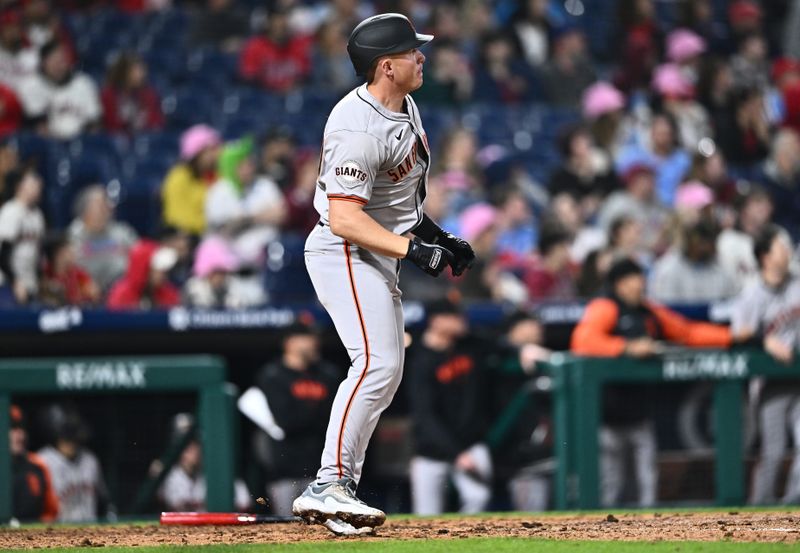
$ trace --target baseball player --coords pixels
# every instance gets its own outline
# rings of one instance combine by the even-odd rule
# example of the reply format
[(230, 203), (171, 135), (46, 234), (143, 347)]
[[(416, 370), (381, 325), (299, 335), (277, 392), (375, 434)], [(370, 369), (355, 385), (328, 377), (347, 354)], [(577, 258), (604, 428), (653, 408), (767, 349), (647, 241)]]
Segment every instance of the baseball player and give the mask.
[(400, 383), (404, 359), (404, 328), (399, 281), (400, 259), (408, 259), (433, 277), (440, 275), (449, 265), (456, 276), (472, 265), (475, 255), (468, 243), (444, 231), (422, 212), (430, 163), (427, 140), (416, 104), (408, 94), (422, 86), (425, 56), (418, 49), (434, 37), (417, 33), (409, 19), (399, 14), (387, 13), (368, 18), (355, 27), (348, 41), (348, 52), (358, 75), (366, 78), (366, 82), (346, 95), (332, 110), (325, 129), (314, 205), (322, 218), (306, 240), (305, 256), (307, 268), (321, 304), (326, 308), (351, 359), (351, 368), (335, 395), (318, 476), (293, 503), (293, 512), (310, 523), (321, 523), (337, 534), (365, 533), (384, 522), (386, 514), (361, 502), (355, 495), (364, 462), (365, 450), (382, 411), (389, 405)]

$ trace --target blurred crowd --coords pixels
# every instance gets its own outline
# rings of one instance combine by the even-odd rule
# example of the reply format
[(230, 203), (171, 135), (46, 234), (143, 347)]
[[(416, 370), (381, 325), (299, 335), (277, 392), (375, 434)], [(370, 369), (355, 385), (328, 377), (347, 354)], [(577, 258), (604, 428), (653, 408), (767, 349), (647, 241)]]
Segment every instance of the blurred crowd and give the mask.
[[(342, 94), (357, 83), (344, 46), (351, 27), (366, 15), (395, 8), (409, 14), (419, 28), (437, 36), (428, 48), (425, 84), (415, 95), (437, 135), (426, 209), (433, 218), (473, 243), (481, 261), (469, 275), (420, 287), (413, 269), (406, 271), (406, 296), (427, 301), (455, 288), (465, 300), (506, 301), (518, 306), (546, 300), (568, 300), (598, 293), (611, 260), (622, 255), (635, 257), (645, 268), (653, 298), (670, 303), (708, 302), (734, 296), (757, 268), (749, 247), (755, 234), (769, 222), (781, 224), (795, 240), (800, 234), (800, 60), (800, 1), (690, 0), (658, 6), (651, 0), (565, 3), (545, 0), (481, 2), (307, 2), (157, 1), (0, 1), (0, 179), (3, 201), (0, 211), (0, 305), (80, 305), (136, 310), (182, 304), (230, 309), (269, 303), (271, 246), (293, 236), (300, 240), (317, 219), (312, 206), (319, 145), (298, 142), (299, 128), (276, 126), (235, 137), (208, 124), (187, 125), (166, 149), (178, 152), (156, 188), (161, 221), (144, 228), (116, 215), (117, 181), (86, 183), (75, 192), (72, 223), (58, 226), (42, 204), (59, 186), (34, 158), (26, 158), (17, 138), (33, 134), (55, 143), (95, 136), (124, 140), (171, 126), (162, 74), (147, 70), (171, 52), (148, 49), (146, 58), (134, 49), (106, 52), (104, 77), (80, 54), (72, 20), (117, 12), (133, 22), (161, 13), (180, 13), (188, 18), (185, 48), (211, 49), (236, 61), (228, 84), (277, 98), (308, 90)], [(531, 105), (557, 113), (558, 128), (540, 129), (546, 141), (514, 131), (506, 116)], [(454, 117), (440, 129), (439, 115), (484, 110), (488, 118)], [(607, 41), (596, 40), (590, 19), (605, 29)], [(198, 78), (212, 88), (218, 75), (202, 73)]]

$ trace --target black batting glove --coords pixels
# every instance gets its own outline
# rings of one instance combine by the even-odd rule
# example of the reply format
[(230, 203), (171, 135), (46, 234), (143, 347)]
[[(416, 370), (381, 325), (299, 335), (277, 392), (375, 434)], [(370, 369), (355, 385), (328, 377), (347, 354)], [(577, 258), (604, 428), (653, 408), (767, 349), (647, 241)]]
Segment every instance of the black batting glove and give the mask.
[(405, 257), (426, 272), (434, 277), (438, 277), (447, 266), (453, 262), (454, 257), (452, 252), (446, 248), (438, 245), (428, 244), (416, 237), (409, 241), (408, 251)]
[(443, 246), (453, 253), (453, 260), (451, 264), (453, 276), (460, 276), (466, 270), (472, 267), (476, 258), (474, 251), (468, 242), (446, 231), (442, 231), (435, 241), (435, 244)]

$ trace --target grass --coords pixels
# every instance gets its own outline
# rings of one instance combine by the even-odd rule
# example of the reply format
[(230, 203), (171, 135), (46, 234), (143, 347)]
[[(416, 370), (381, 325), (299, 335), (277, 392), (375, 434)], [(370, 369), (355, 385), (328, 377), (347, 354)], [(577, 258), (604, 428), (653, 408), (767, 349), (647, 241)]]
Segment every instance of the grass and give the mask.
[(548, 540), (515, 538), (473, 538), (456, 540), (368, 541), (342, 540), (338, 541), (272, 545), (258, 544), (191, 546), (74, 548), (53, 548), (46, 551), (57, 553), (101, 552), (118, 553), (226, 553), (234, 550), (238, 553), (328, 553), (368, 551), (372, 553), (467, 553), (485, 552), (497, 553), (570, 553), (583, 551), (589, 553), (695, 553), (779, 553), (800, 552), (800, 546), (776, 543), (706, 542), (600, 542)]

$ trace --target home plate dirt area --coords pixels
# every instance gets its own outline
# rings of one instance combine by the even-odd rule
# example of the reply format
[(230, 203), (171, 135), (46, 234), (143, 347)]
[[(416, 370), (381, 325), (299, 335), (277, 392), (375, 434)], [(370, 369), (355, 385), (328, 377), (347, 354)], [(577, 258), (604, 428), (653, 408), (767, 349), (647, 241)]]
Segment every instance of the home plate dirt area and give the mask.
[(194, 545), (250, 543), (286, 543), (343, 539), (374, 540), (456, 539), (471, 537), (529, 537), (560, 540), (708, 541), (800, 542), (800, 512), (730, 512), (680, 513), (553, 515), (520, 514), (454, 518), (391, 518), (371, 536), (355, 538), (336, 538), (321, 526), (308, 526), (302, 523), (266, 524), (241, 527), (166, 527), (154, 525), (121, 525), (84, 527), (68, 526), (41, 527), (0, 530), (0, 549), (41, 548), (52, 547)]

